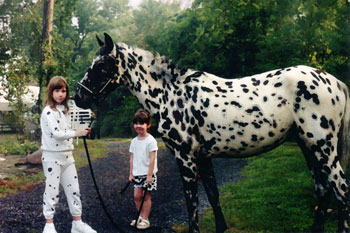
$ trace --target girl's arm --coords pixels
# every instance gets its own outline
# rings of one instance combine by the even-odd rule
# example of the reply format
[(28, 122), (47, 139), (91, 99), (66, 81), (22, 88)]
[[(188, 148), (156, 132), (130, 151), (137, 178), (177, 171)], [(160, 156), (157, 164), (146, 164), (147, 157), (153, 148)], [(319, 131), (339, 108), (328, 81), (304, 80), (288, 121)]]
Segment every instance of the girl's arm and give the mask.
[(63, 130), (59, 128), (59, 124), (60, 120), (66, 120), (64, 119), (57, 119), (55, 118), (53, 113), (52, 112), (48, 112), (44, 114), (46, 114), (47, 126), (49, 130), (51, 136), (56, 139), (60, 140), (64, 140), (69, 139), (75, 136), (75, 131), (68, 129), (63, 129)]
[(150, 185), (152, 182), (152, 177), (154, 169), (155, 164), (156, 152), (157, 151), (151, 151), (149, 154), (150, 158), (150, 162), (147, 176), (147, 185)]
[(134, 179), (134, 177), (132, 173), (133, 169), (133, 162), (134, 154), (132, 153), (130, 153), (130, 162), (128, 163), (130, 163), (129, 167), (130, 165), (129, 176), (129, 180), (131, 183)]
[(61, 119), (56, 119), (52, 111), (49, 111), (44, 113), (47, 121), (47, 127), (48, 127), (52, 137), (59, 140), (64, 140), (72, 138), (78, 136), (85, 136), (88, 134), (88, 130), (86, 129), (82, 129), (75, 131), (71, 130), (68, 128), (63, 130), (59, 128), (59, 126), (60, 120), (66, 120), (63, 118)]

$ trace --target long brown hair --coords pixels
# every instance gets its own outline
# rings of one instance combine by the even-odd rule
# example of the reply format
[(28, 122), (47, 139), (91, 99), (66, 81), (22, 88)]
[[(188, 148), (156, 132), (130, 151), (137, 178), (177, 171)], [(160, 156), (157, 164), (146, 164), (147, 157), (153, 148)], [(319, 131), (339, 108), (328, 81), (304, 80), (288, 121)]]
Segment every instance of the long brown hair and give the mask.
[(49, 105), (52, 109), (56, 109), (57, 102), (53, 99), (53, 91), (57, 89), (66, 88), (66, 97), (62, 104), (65, 108), (65, 114), (68, 114), (69, 112), (69, 108), (68, 104), (69, 98), (69, 90), (67, 81), (61, 76), (56, 76), (52, 78), (51, 79), (46, 90), (46, 96), (47, 98), (45, 102), (45, 105)]

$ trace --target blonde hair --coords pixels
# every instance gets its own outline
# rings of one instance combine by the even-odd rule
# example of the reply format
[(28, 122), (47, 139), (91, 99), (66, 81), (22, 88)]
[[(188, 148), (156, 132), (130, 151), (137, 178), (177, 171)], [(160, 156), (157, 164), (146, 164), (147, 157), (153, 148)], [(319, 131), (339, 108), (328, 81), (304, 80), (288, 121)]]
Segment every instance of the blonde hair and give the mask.
[(51, 107), (52, 109), (56, 109), (57, 102), (53, 99), (53, 91), (57, 89), (66, 88), (66, 96), (65, 100), (61, 103), (65, 108), (65, 114), (68, 114), (69, 110), (68, 102), (69, 100), (69, 90), (67, 81), (61, 76), (56, 76), (52, 78), (51, 79), (48, 84), (46, 91), (46, 97), (45, 105), (47, 105)]

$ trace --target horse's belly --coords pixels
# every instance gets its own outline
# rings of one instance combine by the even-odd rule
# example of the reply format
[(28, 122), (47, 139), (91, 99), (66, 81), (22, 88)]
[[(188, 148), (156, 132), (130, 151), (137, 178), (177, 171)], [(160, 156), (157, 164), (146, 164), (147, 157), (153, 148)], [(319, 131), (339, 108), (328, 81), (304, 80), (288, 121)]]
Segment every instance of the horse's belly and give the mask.
[(212, 132), (209, 130), (206, 131), (208, 138), (206, 138), (207, 141), (211, 141), (213, 144), (208, 152), (214, 156), (243, 157), (252, 156), (272, 149), (283, 143), (288, 135), (293, 124), (294, 120), (289, 108), (285, 107), (273, 113), (265, 114), (262, 116), (251, 114), (253, 115), (247, 115), (243, 118), (232, 118), (227, 125), (225, 123), (225, 119), (221, 119), (220, 129)]

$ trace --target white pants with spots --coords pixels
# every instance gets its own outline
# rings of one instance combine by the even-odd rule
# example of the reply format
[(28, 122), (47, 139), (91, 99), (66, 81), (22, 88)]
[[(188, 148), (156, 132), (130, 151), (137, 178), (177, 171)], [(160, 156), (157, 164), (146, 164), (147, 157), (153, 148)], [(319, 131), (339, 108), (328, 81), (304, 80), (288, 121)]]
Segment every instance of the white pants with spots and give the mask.
[(82, 207), (80, 197), (80, 193), (77, 173), (75, 165), (75, 161), (71, 151), (65, 152), (59, 152), (43, 151), (42, 159), (42, 163), (44, 172), (46, 178), (46, 182), (45, 191), (43, 195), (43, 213), (46, 219), (53, 219), (55, 211), (55, 207), (59, 200), (59, 185), (61, 184), (64, 190), (67, 200), (71, 215), (74, 216), (81, 216), (82, 212)]

